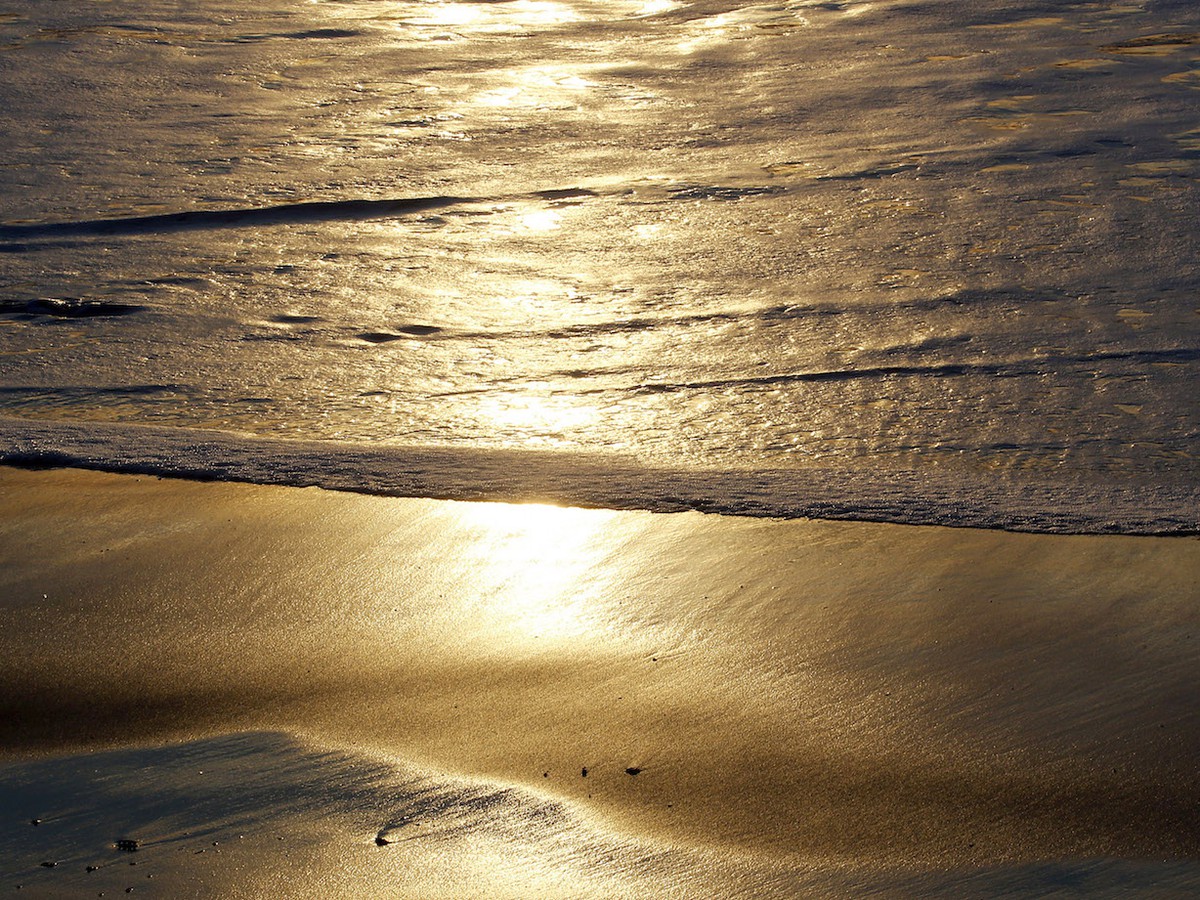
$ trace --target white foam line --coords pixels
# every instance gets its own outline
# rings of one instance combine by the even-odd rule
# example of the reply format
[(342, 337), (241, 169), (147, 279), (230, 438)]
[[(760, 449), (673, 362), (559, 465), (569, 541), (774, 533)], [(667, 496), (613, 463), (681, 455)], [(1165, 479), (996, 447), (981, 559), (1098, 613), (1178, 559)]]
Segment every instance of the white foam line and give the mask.
[(675, 512), (689, 510), (740, 516), (841, 519), (1057, 533), (1200, 534), (1200, 489), (1194, 484), (1156, 484), (1153, 489), (1105, 481), (1084, 484), (994, 476), (943, 469), (878, 471), (857, 459), (858, 469), (833, 467), (731, 471), (650, 468), (629, 458), (556, 452), (385, 446), (263, 438), (212, 431), (124, 424), (49, 422), (0, 417), (0, 465), (66, 467), (192, 479), (304, 486), (379, 495), (461, 500), (540, 501), (587, 507)]

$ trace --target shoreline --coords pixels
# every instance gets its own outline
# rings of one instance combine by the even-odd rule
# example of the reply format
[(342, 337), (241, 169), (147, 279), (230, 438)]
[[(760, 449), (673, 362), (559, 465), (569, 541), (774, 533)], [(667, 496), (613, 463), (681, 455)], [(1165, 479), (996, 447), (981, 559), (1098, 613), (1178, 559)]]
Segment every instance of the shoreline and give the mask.
[[(1193, 625), (1200, 571), (1200, 541), (1184, 537), (1050, 536), (924, 526), (649, 513), (381, 498), (316, 490), (0, 467), (0, 594), (8, 598), (0, 611), (0, 763), (11, 791), (14, 774), (122, 753), (165, 761), (207, 752), (231, 774), (210, 790), (215, 809), (241, 791), (235, 761), (290, 747), (315, 767), (314, 782), (342, 784), (369, 759), (389, 758), (442, 784), (464, 784), (512, 799), (471, 819), (458, 799), (438, 809), (443, 852), (475, 860), (470, 835), (485, 835), (498, 859), (520, 844), (525, 867), (552, 845), (576, 861), (591, 859), (580, 821), (616, 842), (632, 841), (643, 869), (592, 864), (594, 896), (636, 894), (653, 877), (683, 893), (709, 883), (720, 896), (787, 895), (792, 888), (854, 895), (838, 878), (902, 887), (907, 870), (918, 894), (967, 876), (1034, 892), (1072, 866), (1100, 890), (1127, 882), (1196, 887), (1200, 854), (1200, 718), (1192, 701), (1200, 644)], [(315, 834), (313, 871), (330, 872), (330, 846), (375, 850), (363, 813), (404, 796), (403, 782), (383, 777), (377, 794), (357, 796), (351, 831), (313, 810), (295, 814)], [(274, 871), (285, 862), (265, 835), (281, 813), (266, 801), (242, 812), (246, 830), (262, 832), (253, 868)], [(510, 826), (545, 801), (563, 828), (514, 834)], [(73, 808), (91, 837), (116, 825), (78, 798)], [(365, 857), (361, 889), (390, 894), (378, 857)], [(172, 781), (129, 789), (144, 802), (194, 789)], [(481, 863), (454, 896), (501, 889)], [(436, 896), (446, 872), (391, 896)], [(6, 878), (39, 862), (0, 852)], [(232, 886), (219, 865), (205, 877), (214, 897)], [(546, 892), (572, 868), (561, 860), (547, 870)], [(22, 820), (23, 840), (51, 839)], [(158, 877), (184, 877), (180, 860)]]
[(194, 481), (323, 489), (367, 496), (471, 502), (548, 503), (593, 509), (670, 513), (691, 511), (745, 518), (839, 521), (967, 528), (1034, 534), (1163, 536), (1200, 534), (1200, 489), (1184, 470), (1148, 481), (1089, 471), (1086, 478), (1041, 478), (1032, 473), (990, 470), (963, 460), (946, 459), (896, 465), (883, 471), (862, 465), (833, 467), (816, 460), (805, 466), (772, 469), (767, 459), (757, 469), (695, 469), (623, 456), (552, 450), (383, 445), (375, 446), (322, 440), (292, 440), (213, 430), (123, 423), (39, 421), (0, 416), (0, 466), (36, 471), (63, 468)]

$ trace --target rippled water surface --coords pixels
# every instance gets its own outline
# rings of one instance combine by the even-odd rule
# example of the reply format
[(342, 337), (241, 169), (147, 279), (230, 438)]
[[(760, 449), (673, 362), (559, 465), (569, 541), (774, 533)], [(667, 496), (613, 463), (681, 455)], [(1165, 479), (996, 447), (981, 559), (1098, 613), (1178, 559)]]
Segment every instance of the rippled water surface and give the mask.
[(1200, 276), (1196, 219), (1200, 149), (1200, 12), (1193, 2), (855, 2), (439, 2), (7, 3), (0, 16), (0, 416), (44, 422), (117, 421), (404, 448), (535, 449), (701, 471), (832, 470), (888, 481), (894, 472), (956, 471), (964, 478), (1114, 486), (1135, 499), (1165, 488), (1194, 497), (1200, 424)]

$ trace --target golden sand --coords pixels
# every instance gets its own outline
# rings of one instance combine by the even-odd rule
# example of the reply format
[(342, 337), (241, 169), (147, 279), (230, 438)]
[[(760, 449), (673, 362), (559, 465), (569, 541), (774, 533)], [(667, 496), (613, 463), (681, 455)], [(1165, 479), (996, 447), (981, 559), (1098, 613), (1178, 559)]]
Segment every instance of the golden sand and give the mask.
[[(276, 896), (333, 896), (727, 896), (858, 895), (876, 889), (904, 895), (1038, 889), (1067, 876), (1102, 892), (1119, 883), (1185, 893), (1200, 884), (1200, 718), (1196, 703), (1200, 542), (1194, 538), (1066, 537), (859, 523), (781, 521), (375, 498), (302, 489), (194, 483), (68, 471), (0, 470), (0, 746), (8, 757), (0, 798), (16, 817), (0, 835), (0, 877), (47, 896), (131, 877), (112, 841), (137, 831), (139, 867), (198, 896)], [(218, 857), (202, 834), (239, 840)]]

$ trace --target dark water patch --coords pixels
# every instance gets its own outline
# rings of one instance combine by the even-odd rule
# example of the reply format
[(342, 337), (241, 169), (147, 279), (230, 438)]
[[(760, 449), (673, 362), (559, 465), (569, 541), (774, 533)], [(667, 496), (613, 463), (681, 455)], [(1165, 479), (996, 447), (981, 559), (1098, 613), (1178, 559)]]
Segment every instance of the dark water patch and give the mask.
[(556, 189), (537, 191), (532, 195), (542, 199), (555, 201), (564, 200), (579, 200), (587, 198), (591, 198), (599, 196), (596, 192), (590, 189), (582, 188), (570, 188), (566, 189)]
[(253, 333), (244, 335), (239, 338), (240, 341), (247, 343), (261, 342), (266, 343), (283, 343), (287, 342), (296, 343), (302, 342), (306, 340), (306, 336), (302, 334), (275, 331), (268, 333)]
[(307, 324), (324, 321), (323, 317), (312, 315), (282, 314), (270, 317), (268, 320), (274, 323), (286, 325)]
[[(1170, 362), (1189, 362), (1200, 360), (1200, 348), (1174, 348), (1158, 350), (1114, 351), (1075, 356), (1069, 355), (1037, 357), (998, 363), (958, 362), (927, 365), (891, 365), (821, 370), (683, 382), (653, 382), (638, 384), (631, 389), (638, 393), (653, 394), (718, 390), (759, 386), (767, 387), (808, 382), (814, 383), (897, 378), (947, 378), (970, 377), (1005, 378), (1036, 377), (1068, 371), (1099, 375), (1091, 370), (1105, 363), (1116, 362), (1147, 364)], [(902, 348), (892, 348), (887, 353), (898, 353)], [(604, 388), (594, 392), (606, 392), (614, 389)]]
[(273, 33), (256, 33), (239, 35), (224, 39), (219, 43), (236, 44), (250, 44), (281, 40), (321, 40), (354, 38), (362, 36), (365, 32), (356, 30), (332, 28), (320, 28), (293, 32)]
[(1200, 348), (1168, 348), (1160, 349), (1135, 350), (1102, 352), (1075, 358), (1082, 363), (1113, 361), (1127, 361), (1151, 364), (1155, 363), (1190, 362), (1200, 360)]
[(917, 170), (921, 168), (920, 164), (914, 163), (869, 167), (851, 172), (817, 176), (814, 180), (819, 181), (842, 181), (875, 180)]
[(98, 397), (143, 397), (164, 394), (176, 395), (186, 393), (188, 389), (183, 386), (175, 384), (135, 384), (102, 386), (86, 385), (65, 385), (50, 387), (12, 386), (0, 386), (0, 397), (13, 397), (19, 400), (28, 399), (35, 399), (39, 401), (59, 399), (68, 403)]
[(736, 187), (713, 185), (693, 185), (689, 184), (672, 187), (668, 189), (668, 193), (672, 199), (686, 200), (738, 201), (751, 197), (771, 195), (781, 193), (783, 188), (775, 186), (758, 186)]
[(316, 201), (274, 206), (219, 210), (203, 210), (112, 219), (101, 219), (18, 225), (0, 225), (0, 240), (18, 240), (29, 237), (115, 236), (257, 227), (274, 225), (364, 221), (421, 212), (475, 201), (471, 198), (437, 196), (418, 198), (366, 200)]
[(1200, 43), (1200, 32), (1181, 32), (1177, 33), (1165, 33), (1146, 35), (1120, 42), (1100, 46), (1099, 49), (1104, 52), (1120, 54), (1140, 55), (1171, 51)]
[(1072, 159), (1092, 156), (1096, 155), (1096, 150), (1086, 146), (1075, 146), (1073, 147), (1066, 147), (1050, 151), (1048, 155), (1056, 158), (1065, 159)]
[(0, 314), (7, 315), (14, 314), (33, 317), (46, 316), (57, 318), (85, 318), (122, 316), (144, 311), (146, 307), (138, 305), (108, 301), (50, 298), (39, 298), (31, 300), (0, 301)]
[(421, 324), (410, 324), (398, 327), (397, 331), (404, 335), (415, 336), (428, 336), (440, 333), (443, 330), (437, 326)]
[(955, 306), (980, 306), (1001, 303), (1013, 307), (1031, 304), (1054, 303), (1069, 301), (1077, 299), (1077, 295), (1053, 288), (1046, 288), (1035, 291), (1019, 288), (994, 288), (990, 289), (966, 289), (912, 302), (909, 306), (934, 307), (947, 304)]
[(960, 335), (938, 336), (928, 338), (909, 344), (902, 344), (887, 348), (882, 351), (885, 355), (896, 355), (921, 354), (940, 351), (959, 347), (971, 343), (974, 339), (973, 335), (961, 334)]

